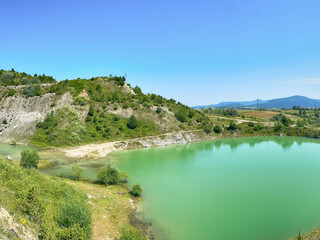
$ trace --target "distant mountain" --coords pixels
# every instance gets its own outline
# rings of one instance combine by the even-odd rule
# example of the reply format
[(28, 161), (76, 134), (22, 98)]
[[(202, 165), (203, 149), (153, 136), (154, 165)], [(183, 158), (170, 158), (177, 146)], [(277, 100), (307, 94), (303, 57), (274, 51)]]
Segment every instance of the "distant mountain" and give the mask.
[(255, 99), (257, 100), (249, 101), (235, 101), (225, 102), (221, 102), (217, 104), (208, 105), (196, 106), (192, 108), (205, 108), (209, 107), (220, 108), (238, 108), (247, 107), (252, 105), (256, 105), (258, 100), (258, 102), (259, 104), (268, 102), (267, 100)]
[(226, 102), (222, 102), (218, 104), (209, 105), (197, 106), (193, 108), (204, 108), (208, 107), (219, 108), (254, 108), (257, 106), (257, 102), (258, 100), (259, 108), (291, 108), (294, 106), (298, 106), (308, 108), (315, 107), (320, 107), (320, 100), (316, 99), (311, 99), (307, 97), (303, 96), (299, 96), (297, 95), (295, 96), (294, 96), (269, 100), (263, 100), (259, 99), (252, 101), (242, 101)]
[(264, 108), (291, 108), (294, 106), (298, 106), (308, 108), (316, 107), (320, 107), (320, 100), (316, 99), (312, 99), (304, 96), (292, 96), (290, 97), (284, 98), (274, 99), (262, 104), (259, 104), (259, 107)]

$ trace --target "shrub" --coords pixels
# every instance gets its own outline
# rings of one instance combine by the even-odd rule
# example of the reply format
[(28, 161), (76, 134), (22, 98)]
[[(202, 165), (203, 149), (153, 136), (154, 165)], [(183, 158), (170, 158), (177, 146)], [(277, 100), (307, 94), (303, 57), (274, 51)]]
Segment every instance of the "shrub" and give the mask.
[(89, 114), (87, 115), (92, 117), (94, 114), (94, 110), (92, 105), (90, 105), (88, 113)]
[(40, 217), (44, 210), (44, 207), (40, 198), (40, 194), (38, 190), (37, 190), (35, 186), (33, 186), (28, 189), (24, 191), (18, 192), (17, 197), (17, 202), (21, 211), (22, 211), (27, 214), (36, 218)]
[(176, 119), (181, 122), (186, 122), (187, 120), (187, 114), (185, 110), (181, 109), (179, 109), (179, 110), (175, 115)]
[(305, 124), (304, 123), (302, 120), (297, 120), (296, 125), (298, 127), (304, 127)]
[(250, 127), (254, 127), (254, 123), (252, 122), (248, 122), (248, 126)]
[[(91, 215), (90, 211), (84, 204), (84, 203), (74, 199), (69, 199), (60, 209), (58, 218), (58, 222), (62, 227), (67, 228), (81, 228), (84, 230), (84, 234), (88, 237), (92, 236), (91, 235)], [(68, 230), (73, 232), (75, 229), (70, 229)], [(71, 233), (70, 232), (66, 235), (70, 235)], [(87, 239), (89, 238), (85, 238), (83, 239)]]
[(123, 183), (127, 183), (129, 178), (129, 175), (124, 171), (120, 171), (119, 174), (119, 182)]
[(57, 236), (59, 240), (85, 240), (87, 239), (87, 235), (84, 230), (84, 229), (81, 228), (79, 224), (76, 224), (72, 226), (67, 228), (62, 228), (59, 232), (58, 230)]
[(282, 129), (282, 125), (280, 123), (276, 123), (274, 126), (274, 132), (278, 132)]
[(259, 124), (258, 124), (254, 126), (253, 129), (255, 131), (259, 131), (263, 129), (263, 126)]
[(237, 129), (237, 126), (235, 122), (230, 122), (228, 129), (229, 130), (233, 131)]
[(161, 112), (161, 108), (159, 107), (157, 107), (156, 112), (158, 114), (162, 113)]
[(134, 115), (131, 115), (128, 121), (127, 126), (129, 129), (134, 129), (138, 127), (138, 123), (137, 120)]
[(121, 235), (120, 240), (146, 240), (146, 239), (143, 235), (140, 230), (136, 229), (127, 229), (123, 228), (121, 232)]
[(212, 127), (209, 125), (205, 125), (203, 128), (204, 132), (208, 134), (212, 131)]
[(135, 184), (133, 185), (131, 190), (131, 194), (135, 196), (141, 196), (141, 195), (143, 191), (143, 190), (140, 184), (136, 183), (138, 184)]
[(8, 124), (7, 120), (5, 118), (3, 121), (3, 124)]
[(89, 99), (83, 96), (79, 96), (77, 97), (76, 97), (73, 103), (73, 105), (78, 105), (83, 106), (89, 103)]
[(81, 178), (81, 175), (83, 171), (83, 169), (78, 165), (73, 165), (72, 168), (72, 175), (73, 179), (78, 180), (82, 179)]
[(17, 92), (13, 89), (9, 89), (7, 93), (7, 96), (14, 96), (16, 93)]
[(97, 175), (97, 178), (105, 184), (112, 184), (110, 185), (116, 184), (119, 182), (120, 178), (119, 170), (117, 166), (109, 163), (106, 167), (101, 168)]
[(24, 149), (21, 153), (21, 158), (20, 165), (25, 168), (35, 168), (37, 169), (39, 161), (39, 156), (37, 150), (32, 150), (28, 148), (26, 149)]
[(218, 134), (219, 133), (223, 130), (222, 129), (219, 125), (216, 125), (213, 129), (214, 132)]

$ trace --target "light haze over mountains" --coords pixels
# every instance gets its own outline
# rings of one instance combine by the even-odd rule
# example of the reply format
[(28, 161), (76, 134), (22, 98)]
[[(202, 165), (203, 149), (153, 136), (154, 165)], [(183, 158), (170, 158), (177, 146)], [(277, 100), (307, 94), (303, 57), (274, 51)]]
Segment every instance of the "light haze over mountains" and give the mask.
[(256, 108), (258, 103), (258, 108), (291, 108), (294, 106), (296, 106), (308, 108), (320, 107), (320, 100), (318, 99), (313, 99), (303, 96), (295, 95), (297, 96), (293, 96), (284, 98), (280, 98), (268, 100), (264, 100), (258, 99), (251, 101), (239, 101), (221, 102), (217, 104), (198, 106), (193, 107), (196, 108), (204, 108), (208, 107), (221, 108)]

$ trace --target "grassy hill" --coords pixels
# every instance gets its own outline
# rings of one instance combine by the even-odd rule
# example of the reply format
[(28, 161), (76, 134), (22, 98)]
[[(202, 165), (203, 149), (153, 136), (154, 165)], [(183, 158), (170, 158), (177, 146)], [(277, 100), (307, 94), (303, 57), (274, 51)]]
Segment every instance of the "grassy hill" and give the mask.
[(51, 177), (41, 174), (35, 170), (30, 170), (17, 166), (6, 160), (0, 158), (0, 183), (1, 187), (0, 196), (0, 210), (2, 214), (0, 214), (0, 239), (48, 239), (52, 240), (57, 239), (91, 239), (91, 213), (89, 207), (86, 202), (86, 195), (77, 189), (69, 185), (64, 181), (60, 179)]
[[(188, 107), (172, 99), (167, 99), (155, 94), (144, 94), (139, 87), (132, 87), (125, 82), (125, 78), (116, 76), (102, 77), (97, 77), (89, 79), (82, 79), (66, 80), (58, 82), (53, 81), (48, 84), (32, 83), (20, 86), (21, 80), (17, 77), (25, 74), (7, 71), (1, 75), (8, 74), (15, 75), (15, 87), (1, 81), (0, 98), (7, 113), (0, 118), (4, 125), (3, 133), (8, 132), (8, 136), (20, 135), (17, 130), (9, 127), (15, 125), (24, 125), (22, 117), (14, 114), (16, 110), (18, 115), (21, 111), (26, 111), (25, 115), (33, 111), (37, 115), (41, 114), (46, 116), (39, 119), (30, 127), (31, 143), (39, 145), (63, 146), (72, 145), (101, 141), (111, 141), (156, 135), (184, 130), (191, 130), (204, 129), (211, 124), (209, 119), (204, 113)], [(34, 109), (26, 110), (34, 104), (43, 104)], [(23, 100), (26, 107), (17, 112)], [(41, 108), (43, 112), (36, 112)], [(22, 129), (20, 132), (27, 132)], [(35, 99), (35, 103), (30, 103)]]

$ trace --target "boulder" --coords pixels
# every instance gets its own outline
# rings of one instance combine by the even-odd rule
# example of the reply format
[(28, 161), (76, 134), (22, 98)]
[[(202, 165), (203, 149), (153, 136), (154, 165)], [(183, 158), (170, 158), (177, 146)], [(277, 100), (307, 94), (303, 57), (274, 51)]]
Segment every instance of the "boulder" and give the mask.
[(6, 158), (7, 160), (12, 161), (12, 158), (8, 155)]

